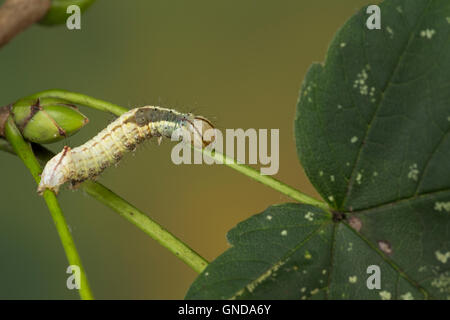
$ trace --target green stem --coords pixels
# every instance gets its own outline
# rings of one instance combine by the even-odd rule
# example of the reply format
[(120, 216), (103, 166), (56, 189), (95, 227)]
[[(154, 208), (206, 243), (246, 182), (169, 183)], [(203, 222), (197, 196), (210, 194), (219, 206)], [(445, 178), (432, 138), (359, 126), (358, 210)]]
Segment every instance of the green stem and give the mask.
[(157, 223), (153, 221), (146, 215), (133, 206), (110, 190), (102, 185), (89, 180), (84, 182), (81, 186), (87, 193), (99, 201), (108, 206), (118, 213), (127, 220), (135, 225), (147, 234), (169, 250), (188, 265), (194, 270), (200, 274), (209, 263), (193, 250)]
[[(232, 159), (218, 152), (213, 153), (208, 150), (202, 151), (208, 156), (225, 164), (231, 168), (293, 199), (303, 203), (313, 205), (326, 210), (330, 210), (328, 204), (322, 201), (313, 198), (284, 183), (266, 175), (262, 175), (256, 170), (246, 165), (239, 164)], [(112, 113), (118, 116), (122, 115), (127, 109), (114, 104), (90, 97), (83, 94), (76, 93), (63, 90), (54, 89), (52, 90), (42, 91), (31, 96), (28, 98), (50, 97), (63, 99), (73, 103), (80, 104), (85, 106)]]
[(118, 116), (128, 111), (126, 108), (98, 99), (79, 93), (72, 92), (64, 90), (56, 89), (52, 89), (50, 90), (42, 91), (27, 97), (26, 99), (49, 98), (57, 98), (62, 99), (75, 104), (79, 104), (88, 107), (96, 109), (101, 111), (108, 112), (112, 113)]
[[(104, 204), (108, 206), (118, 213), (127, 220), (135, 225), (159, 243), (165, 247), (194, 270), (199, 273), (207, 266), (208, 262), (193, 250), (152, 219), (104, 186), (96, 182), (87, 180), (79, 186), (88, 194)], [(33, 144), (33, 149), (38, 159), (44, 163), (54, 156), (52, 152), (42, 146), (37, 144)], [(0, 138), (0, 150), (6, 151), (14, 154), (9, 143), (5, 140)]]
[[(80, 280), (81, 280), (79, 292), (81, 298), (85, 300), (94, 299), (88, 282), (85, 271), (82, 265), (81, 260), (77, 251), (72, 237), (63, 214), (54, 193), (48, 189), (44, 193), (44, 199), (52, 216), (68, 260), (70, 265), (77, 265), (80, 269)], [(40, 179), (41, 167), (30, 146), (23, 138), (11, 117), (9, 117), (6, 123), (5, 130), (5, 135), (16, 154), (20, 157), (31, 173), (36, 182), (39, 183)]]
[(194, 147), (192, 148), (197, 152), (201, 152), (219, 163), (222, 163), (239, 172), (273, 189), (278, 191), (283, 194), (293, 199), (302, 203), (312, 205), (321, 208), (325, 210), (330, 210), (329, 206), (324, 202), (318, 200), (309, 196), (286, 184), (270, 176), (266, 175), (261, 175), (259, 171), (249, 166), (237, 163), (234, 159), (230, 158), (224, 154), (206, 149), (201, 150), (201, 149)]

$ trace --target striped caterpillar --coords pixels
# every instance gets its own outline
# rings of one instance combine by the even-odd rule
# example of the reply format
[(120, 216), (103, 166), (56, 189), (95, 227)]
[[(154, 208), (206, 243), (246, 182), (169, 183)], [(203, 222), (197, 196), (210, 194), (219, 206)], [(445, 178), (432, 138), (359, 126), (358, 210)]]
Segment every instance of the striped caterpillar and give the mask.
[(158, 143), (164, 137), (171, 138), (176, 131), (184, 137), (188, 137), (192, 144), (204, 147), (213, 141), (204, 141), (203, 136), (208, 129), (213, 129), (213, 125), (205, 118), (188, 114), (165, 108), (150, 106), (145, 106), (130, 110), (122, 115), (100, 132), (93, 138), (82, 145), (72, 149), (67, 146), (58, 154), (48, 161), (41, 175), (41, 180), (37, 191), (41, 195), (47, 188), (57, 193), (61, 185), (70, 180), (73, 187), (85, 180), (95, 178), (106, 168), (118, 162), (126, 152), (134, 150), (139, 143), (152, 137), (158, 137)]

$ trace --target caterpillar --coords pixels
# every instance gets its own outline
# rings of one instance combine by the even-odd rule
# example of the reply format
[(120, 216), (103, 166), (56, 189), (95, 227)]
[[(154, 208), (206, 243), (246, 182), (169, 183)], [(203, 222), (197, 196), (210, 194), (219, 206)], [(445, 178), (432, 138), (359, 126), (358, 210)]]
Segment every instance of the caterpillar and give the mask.
[(171, 138), (176, 131), (184, 138), (188, 137), (191, 143), (197, 146), (205, 147), (215, 139), (213, 135), (209, 142), (204, 140), (204, 133), (208, 130), (214, 128), (210, 121), (203, 117), (194, 115), (190, 113), (181, 113), (175, 110), (153, 106), (146, 106), (132, 109), (119, 117), (86, 143), (72, 149), (65, 145), (63, 150), (48, 161), (43, 170), (37, 192), (42, 195), (45, 190), (49, 189), (58, 194), (60, 185), (70, 181), (73, 187), (88, 179), (93, 179), (108, 167), (118, 162), (126, 152), (134, 150), (138, 144), (152, 137), (158, 137), (158, 143), (164, 137)]

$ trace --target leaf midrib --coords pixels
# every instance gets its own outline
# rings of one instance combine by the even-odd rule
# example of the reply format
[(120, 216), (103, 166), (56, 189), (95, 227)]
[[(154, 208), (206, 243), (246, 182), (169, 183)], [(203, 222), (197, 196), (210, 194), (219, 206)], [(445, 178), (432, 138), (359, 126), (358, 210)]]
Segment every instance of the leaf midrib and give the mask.
[(359, 232), (346, 223), (341, 223), (345, 226), (352, 232), (356, 234), (367, 246), (378, 254), (396, 273), (407, 281), (423, 294), (425, 299), (431, 298), (434, 299), (434, 298), (425, 288), (420, 285), (414, 280), (401, 268), (391, 259), (386, 256), (383, 252), (373, 245), (373, 243)]
[(355, 161), (353, 166), (352, 171), (347, 187), (347, 191), (345, 196), (342, 202), (341, 208), (346, 208), (347, 201), (350, 197), (352, 188), (354, 184), (356, 177), (355, 175), (361, 159), (362, 152), (365, 148), (367, 139), (371, 131), (373, 122), (377, 117), (379, 111), (385, 100), (385, 94), (390, 87), (394, 78), (397, 73), (405, 55), (409, 48), (425, 15), (429, 9), (432, 0), (429, 0), (427, 6), (421, 15), (418, 19), (411, 32), (408, 41), (403, 49), (402, 49), (395, 67), (392, 72), (387, 81), (384, 88), (381, 91), (381, 97), (378, 103), (375, 108), (374, 112), (368, 125), (363, 139)]
[(410, 201), (419, 200), (423, 200), (425, 201), (429, 199), (422, 199), (430, 197), (431, 198), (437, 195), (439, 195), (443, 193), (449, 192), (449, 196), (450, 194), (450, 189), (435, 190), (434, 190), (430, 192), (417, 195), (414, 195), (410, 197), (399, 199), (395, 199), (397, 200), (387, 202), (370, 207), (352, 211), (348, 211), (345, 213), (358, 214), (366, 214), (371, 213), (375, 211), (381, 210), (388, 207), (392, 208), (392, 207), (397, 205), (401, 205)]
[[(272, 262), (270, 268), (264, 270), (259, 276), (263, 275), (276, 265), (280, 263), (285, 262), (294, 254), (312, 239), (316, 235), (323, 229), (327, 226), (333, 221), (329, 220), (325, 220), (318, 228), (313, 231), (305, 238), (286, 254), (277, 261), (276, 262)], [(253, 284), (260, 278), (258, 277), (246, 285), (238, 291), (233, 294), (232, 298), (236, 297), (239, 293), (241, 290), (245, 290), (248, 286)]]

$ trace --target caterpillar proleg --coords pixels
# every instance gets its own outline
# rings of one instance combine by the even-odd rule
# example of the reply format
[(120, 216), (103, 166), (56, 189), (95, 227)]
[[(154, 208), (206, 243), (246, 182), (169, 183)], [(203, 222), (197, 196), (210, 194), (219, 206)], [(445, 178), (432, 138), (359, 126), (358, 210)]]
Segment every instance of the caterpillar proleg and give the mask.
[(178, 132), (181, 137), (188, 137), (193, 145), (206, 147), (213, 139), (205, 142), (203, 136), (206, 131), (213, 128), (212, 124), (205, 118), (188, 113), (183, 113), (170, 109), (152, 106), (145, 106), (130, 110), (122, 115), (110, 124), (93, 138), (82, 145), (72, 149), (66, 145), (60, 153), (48, 161), (41, 175), (41, 180), (37, 190), (40, 195), (47, 188), (57, 193), (61, 185), (68, 181), (75, 185), (85, 180), (95, 178), (106, 168), (118, 162), (126, 152), (134, 150), (139, 143), (152, 137), (158, 137), (158, 141), (164, 137), (171, 138), (173, 133)]

